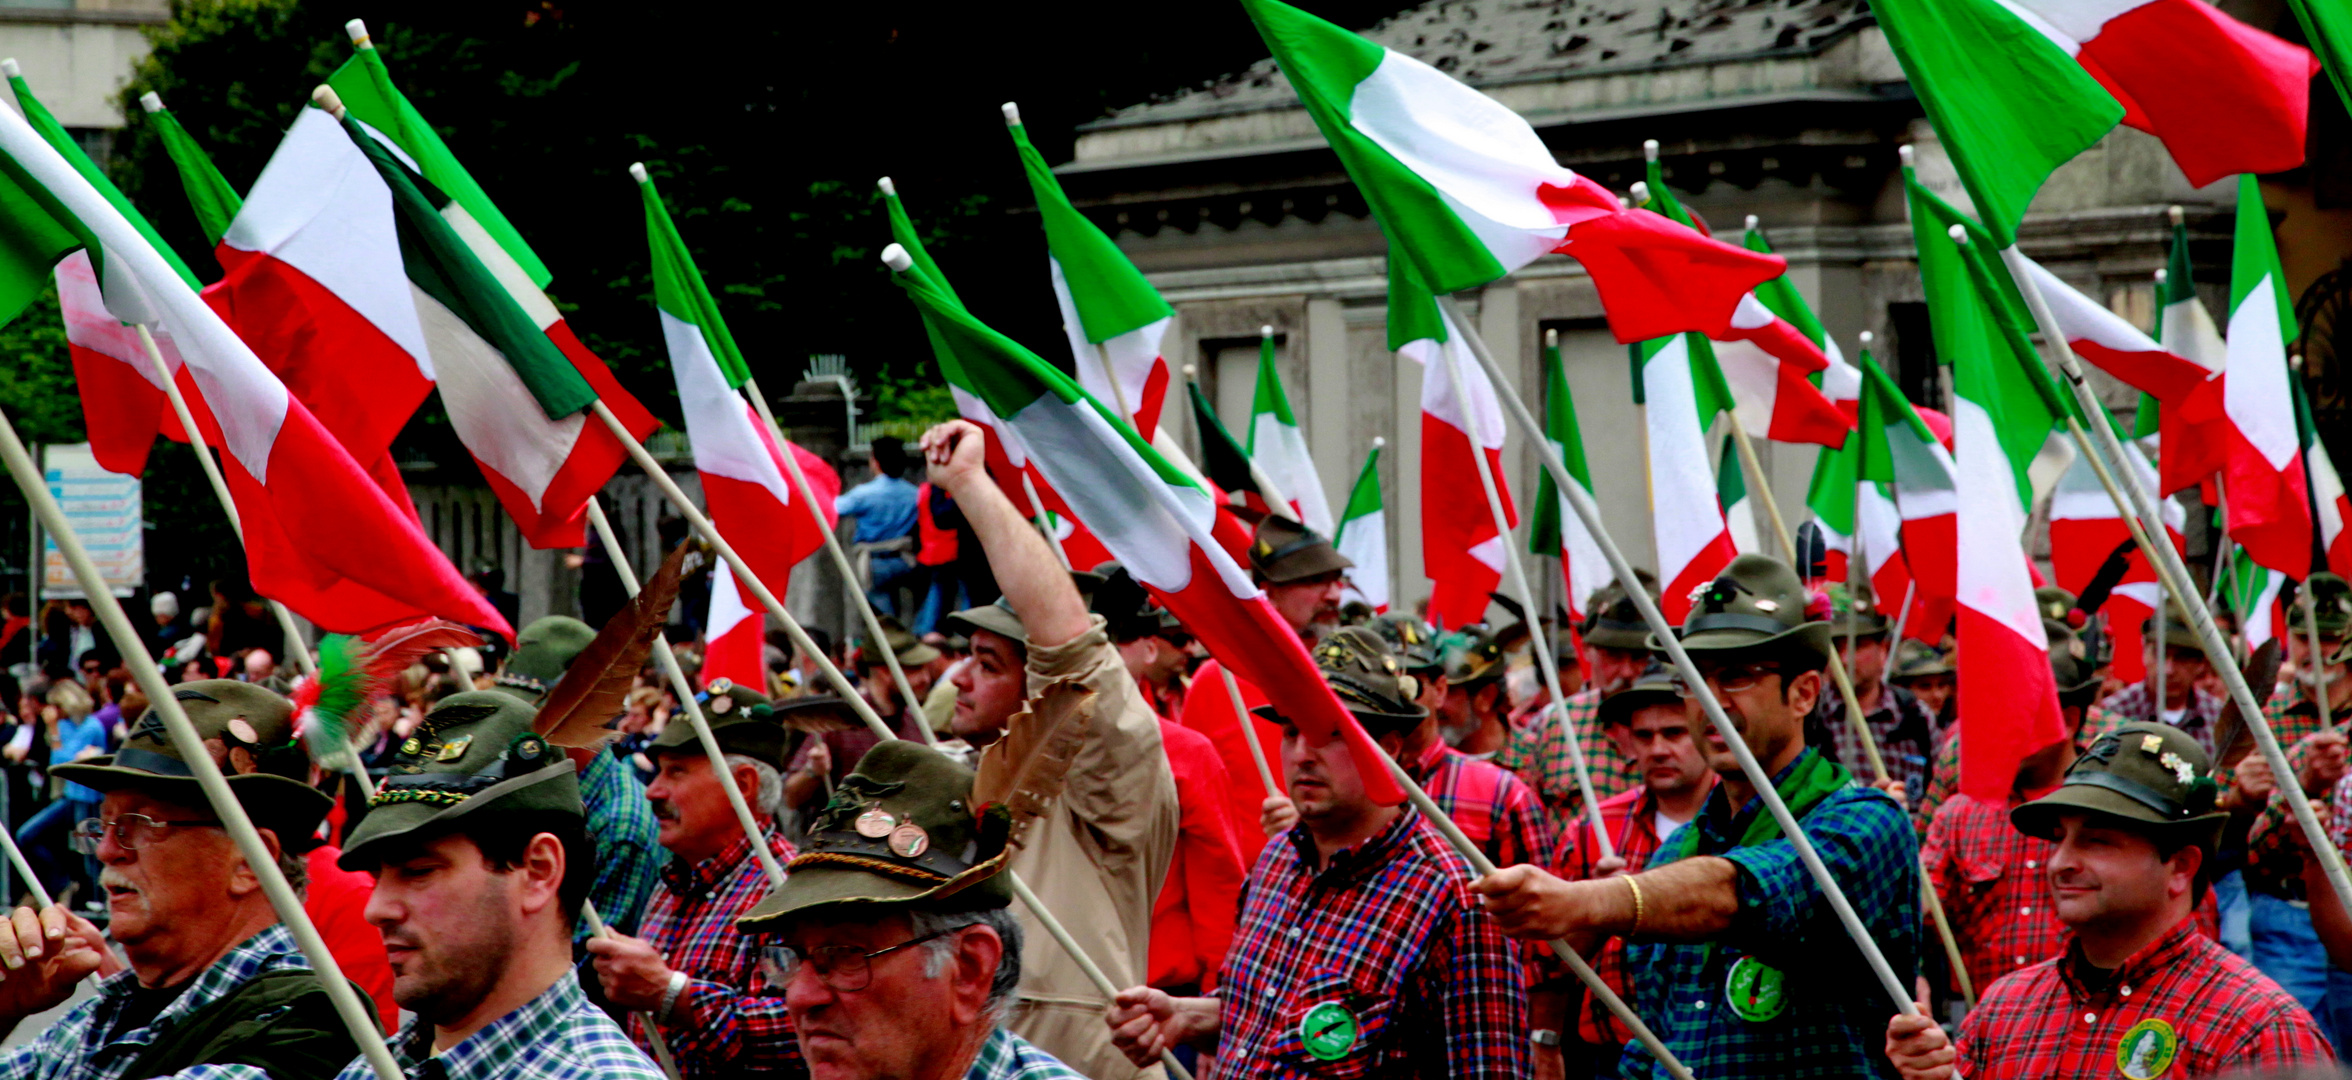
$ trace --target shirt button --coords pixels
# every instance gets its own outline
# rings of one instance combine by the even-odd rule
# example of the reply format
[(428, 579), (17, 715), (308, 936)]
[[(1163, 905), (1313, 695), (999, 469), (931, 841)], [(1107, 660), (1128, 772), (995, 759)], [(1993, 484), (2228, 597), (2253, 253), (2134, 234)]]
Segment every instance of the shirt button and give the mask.
[(2121, 996), (2128, 998), (2132, 993), (2131, 987), (2127, 985), (2121, 987)]
[(2020, 915), (2030, 915), (2032, 911), (2031, 906), (2021, 906), (2020, 911)]
[(2023, 966), (2028, 963), (2027, 957), (2019, 956), (2015, 958), (2016, 964)]
[(1288, 936), (1295, 939), (1301, 935), (1301, 927), (1294, 926), (1288, 930)]
[(2025, 863), (2025, 867), (2030, 870), (2038, 868), (2038, 861), (2034, 860), (2027, 860)]
[(2084, 1023), (2087, 1025), (2096, 1023), (2096, 1014), (2092, 1012), (2086, 1012), (2084, 1015)]

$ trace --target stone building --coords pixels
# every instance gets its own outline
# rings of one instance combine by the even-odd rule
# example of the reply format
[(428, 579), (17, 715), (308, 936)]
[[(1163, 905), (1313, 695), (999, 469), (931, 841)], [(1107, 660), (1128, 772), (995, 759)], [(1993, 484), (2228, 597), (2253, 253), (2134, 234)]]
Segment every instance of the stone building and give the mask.
[[(1621, 193), (1643, 174), (1642, 142), (1657, 139), (1668, 185), (1716, 231), (1732, 235), (1754, 214), (1803, 293), (1850, 357), (1864, 330), (1877, 335), (1876, 353), (1916, 402), (1944, 408), (1947, 392), (1928, 333), (1900, 180), (1898, 147), (1914, 146), (1923, 180), (1963, 207), (1965, 198), (1881, 32), (1859, 0), (1430, 0), (1362, 32), (1485, 91), (1526, 117), (1561, 163)], [(1247, 414), (1260, 325), (1275, 327), (1284, 377), (1333, 505), (1340, 505), (1376, 435), (1391, 442), (1384, 484), (1398, 603), (1423, 598), (1417, 477), (1421, 371), (1386, 348), (1384, 242), (1365, 205), (1270, 58), (1232, 76), (1115, 112), (1080, 128), (1073, 160), (1057, 169), (1069, 194), (1149, 274), (1178, 312), (1164, 350), (1174, 365), (1192, 364), (1229, 426)], [(2121, 127), (2050, 179), (2023, 227), (2024, 250), (2073, 284), (2144, 326), (2153, 322), (2153, 272), (2165, 263), (2169, 205), (2185, 205), (2209, 305), (2225, 314), (2233, 182), (2192, 189), (2155, 138)], [(1598, 499), (1611, 529), (1637, 563), (1652, 564), (1644, 467), (1627, 351), (1608, 334), (1593, 286), (1576, 262), (1555, 254), (1461, 300), (1523, 389), (1536, 389), (1542, 331), (1559, 330)], [(2289, 223), (2290, 283), (2300, 291), (2352, 248), (2344, 216), (2321, 212)], [(1805, 445), (1763, 445), (1774, 493), (1793, 527), (1800, 519), (1815, 452)], [(1514, 433), (1506, 471), (1522, 505), (1533, 493), (1534, 452)], [(2315, 204), (2305, 169), (2283, 178), (2272, 207)], [(2334, 154), (2341, 156), (2342, 115), (2324, 81), (2315, 82), (2314, 114), (2333, 110)], [(2293, 33), (2282, 4), (2240, 15), (2276, 32)], [(2128, 404), (2128, 389), (2108, 385), (2111, 403)]]

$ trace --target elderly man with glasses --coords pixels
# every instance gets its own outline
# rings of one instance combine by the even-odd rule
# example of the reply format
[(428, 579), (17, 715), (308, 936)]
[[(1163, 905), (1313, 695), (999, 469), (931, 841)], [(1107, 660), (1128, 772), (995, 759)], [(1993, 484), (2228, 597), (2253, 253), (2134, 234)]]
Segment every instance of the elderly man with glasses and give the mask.
[[(258, 876), (231, 841), (157, 718), (149, 714), (115, 755), (57, 767), (56, 774), (104, 793), (97, 817), (78, 823), (74, 843), (100, 860), (112, 940), (129, 960), (125, 970), (96, 926), (54, 907), (38, 913), (19, 907), (0, 933), (0, 1031), (67, 1001), (82, 978), (98, 974), (97, 994), (0, 1060), (0, 1077), (96, 1080), (174, 1075), (198, 1068), (206, 1078), (328, 1076), (357, 1053), (356, 1044), (262, 890)], [(305, 862), (280, 848), (280, 837), (304, 837), (316, 827), (331, 800), (302, 781), (308, 766), (287, 700), (260, 687), (225, 679), (180, 684), (175, 694), (288, 879), (301, 886)]]

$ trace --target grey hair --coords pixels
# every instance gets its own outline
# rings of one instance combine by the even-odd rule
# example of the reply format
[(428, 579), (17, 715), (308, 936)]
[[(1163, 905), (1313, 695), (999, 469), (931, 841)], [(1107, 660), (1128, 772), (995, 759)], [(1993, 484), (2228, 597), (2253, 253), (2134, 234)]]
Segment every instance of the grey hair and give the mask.
[(778, 770), (768, 763), (743, 754), (727, 754), (724, 759), (731, 773), (734, 768), (748, 766), (753, 769), (757, 778), (757, 791), (745, 793), (753, 809), (768, 818), (775, 818), (783, 808), (783, 780)]
[(924, 942), (925, 978), (937, 978), (944, 974), (953, 957), (954, 949), (952, 940), (944, 936), (947, 932), (971, 926), (986, 926), (995, 932), (1003, 944), (1003, 953), (993, 977), (985, 1005), (985, 1014), (992, 1027), (1002, 1025), (1008, 1017), (1021, 976), (1022, 928), (1004, 907), (976, 911), (941, 913), (917, 910), (908, 913), (911, 934), (918, 939), (936, 934), (943, 935)]
[(281, 873), (285, 878), (293, 892), (299, 897), (307, 898), (307, 853), (296, 853), (292, 849), (281, 846), (276, 862)]

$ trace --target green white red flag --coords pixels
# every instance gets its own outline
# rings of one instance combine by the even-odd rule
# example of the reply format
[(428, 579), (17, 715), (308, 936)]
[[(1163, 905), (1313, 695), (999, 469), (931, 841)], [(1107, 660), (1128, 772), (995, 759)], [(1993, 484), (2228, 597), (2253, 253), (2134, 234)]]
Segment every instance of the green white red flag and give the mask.
[(183, 190), (208, 243), (217, 246), (242, 204), (242, 198), (222, 175), (202, 147), (154, 92), (142, 94), (141, 104), (181, 179)]
[(1501, 465), (1504, 423), (1495, 390), (1452, 321), (1416, 276), (1417, 268), (1392, 245), (1389, 260), (1388, 332), (1391, 349), (1421, 366), (1421, 495), (1424, 574), (1431, 582), (1430, 619), (1442, 627), (1455, 628), (1481, 622), (1504, 569), (1506, 536), (1497, 528), (1474, 454), (1484, 454), (1509, 527), (1518, 523)]
[[(2080, 597), (2117, 551), (2126, 551), (2124, 573), (2115, 582), (2101, 611), (2107, 615), (2107, 628), (2115, 643), (2115, 676), (2127, 684), (2146, 680), (2142, 630), (2155, 609), (2160, 589), (2158, 575), (2131, 539), (2127, 523), (2098, 479), (2088, 459), (2078, 454), (2053, 487), (2048, 510), (2052, 583)], [(2143, 490), (2156, 491), (2157, 474), (2135, 442), (2119, 435), (2119, 442)], [(2182, 530), (2187, 516), (2177, 501), (2165, 498), (2161, 503), (2168, 535), (2177, 551), (2183, 548)]]
[(1270, 325), (1262, 327), (1259, 358), (1248, 439), (1250, 456), (1287, 499), (1292, 515), (1319, 534), (1332, 536), (1334, 523), (1324, 490), (1303, 433), (1291, 410), (1276, 364), (1273, 329)]
[(1354, 564), (1345, 574), (1349, 595), (1384, 614), (1390, 607), (1390, 565), (1384, 504), (1378, 470), (1379, 455), (1385, 440), (1376, 438), (1346, 502), (1333, 539), (1334, 547)]
[(2286, 345), (2298, 332), (2261, 191), (2254, 175), (2239, 177), (2226, 368), (2220, 380), (2230, 439), (2223, 471), (2226, 531), (2257, 563), (2298, 578), (2305, 574), (2311, 562), (2313, 523)]
[(1722, 439), (1717, 465), (1717, 498), (1735, 551), (1740, 554), (1777, 554), (1777, 547), (1767, 550), (1758, 527), (1755, 502), (1746, 483), (1734, 436), (1727, 434)]
[[(1571, 625), (1580, 625), (1593, 594), (1616, 578), (1596, 540), (1569, 504), (1567, 495), (1556, 486), (1550, 469), (1539, 470), (1537, 495), (1531, 513), (1529, 552), (1560, 559)], [(1548, 452), (1558, 456), (1567, 474), (1589, 500), (1593, 491), (1575, 404), (1556, 340), (1547, 340), (1542, 352), (1545, 386), (1545, 436)]]
[(1681, 334), (1631, 345), (1641, 385), (1650, 469), (1652, 530), (1661, 585), (1661, 609), (1670, 622), (1679, 623), (1688, 612), (1693, 592), (1713, 580), (1737, 555), (1718, 497), (1706, 432), (1720, 413), (1732, 407), (1732, 399), (1701, 335)]

